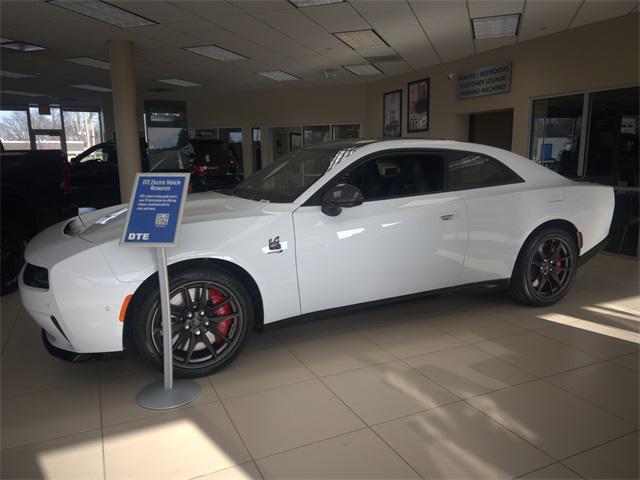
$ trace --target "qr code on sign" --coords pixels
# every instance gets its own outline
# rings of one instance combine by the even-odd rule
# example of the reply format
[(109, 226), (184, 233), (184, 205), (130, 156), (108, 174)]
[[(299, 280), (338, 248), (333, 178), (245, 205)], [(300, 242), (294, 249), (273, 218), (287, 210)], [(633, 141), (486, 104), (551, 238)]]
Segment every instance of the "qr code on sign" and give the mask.
[(156, 213), (155, 225), (158, 226), (167, 226), (169, 222), (169, 213), (158, 213), (157, 215)]

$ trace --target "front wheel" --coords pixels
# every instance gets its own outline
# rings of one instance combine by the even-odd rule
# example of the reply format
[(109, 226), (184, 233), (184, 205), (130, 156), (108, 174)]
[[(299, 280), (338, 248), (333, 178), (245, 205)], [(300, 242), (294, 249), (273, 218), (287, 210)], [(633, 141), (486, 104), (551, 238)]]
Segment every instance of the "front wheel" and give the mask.
[[(174, 372), (177, 377), (198, 377), (211, 374), (229, 364), (238, 356), (245, 344), (253, 327), (254, 315), (252, 301), (243, 284), (231, 274), (222, 269), (207, 268), (183, 270), (170, 275), (170, 288), (172, 351)], [(163, 335), (158, 284), (156, 279), (143, 291), (135, 309), (133, 331), (135, 342), (141, 356), (152, 363), (157, 369), (162, 370)]]
[(574, 281), (577, 267), (577, 261), (578, 253), (575, 241), (569, 233), (562, 229), (550, 228), (541, 231), (530, 238), (523, 248), (516, 263), (510, 284), (510, 294), (519, 301), (535, 306), (544, 306), (554, 304), (566, 295)]

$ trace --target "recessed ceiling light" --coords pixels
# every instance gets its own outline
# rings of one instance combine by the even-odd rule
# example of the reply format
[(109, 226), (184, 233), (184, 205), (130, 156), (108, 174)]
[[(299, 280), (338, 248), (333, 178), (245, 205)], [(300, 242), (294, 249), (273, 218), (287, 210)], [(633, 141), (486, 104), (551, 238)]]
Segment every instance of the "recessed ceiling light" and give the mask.
[(374, 30), (361, 30), (360, 31), (340, 32), (333, 34), (338, 38), (355, 50), (359, 50), (381, 48), (386, 48), (387, 45)]
[(26, 74), (14, 72), (0, 70), (0, 76), (7, 78), (11, 78), (15, 79), (24, 78), (34, 77), (36, 75), (34, 74)]
[(275, 70), (277, 71), (256, 72), (257, 74), (262, 76), (279, 82), (286, 81), (291, 81), (300, 80), (300, 78), (280, 70)]
[(508, 37), (517, 35), (520, 19), (520, 13), (513, 14), (487, 17), (472, 18), (473, 33), (475, 39), (483, 39)]
[(87, 90), (99, 92), (103, 93), (110, 92), (111, 92), (111, 89), (109, 88), (92, 85), (86, 84), (80, 84), (76, 85), (69, 85), (72, 87)]
[(299, 8), (303, 8), (308, 7), (323, 5), (338, 3), (341, 3), (345, 0), (289, 0), (293, 5)]
[(100, 0), (50, 0), (49, 3), (104, 22), (116, 26), (123, 28), (128, 28), (152, 25), (156, 24), (156, 22), (132, 13), (128, 11)]
[(11, 41), (0, 44), (0, 47), (23, 52), (29, 52), (45, 50), (46, 48), (39, 45), (29, 43), (25, 42), (15, 41)]
[(82, 65), (106, 70), (110, 70), (111, 67), (109, 62), (108, 62), (90, 57), (74, 57), (70, 58), (65, 58), (66, 61)]
[(5, 94), (22, 96), (33, 97), (43, 97), (47, 95), (41, 94), (21, 91), (9, 90), (2, 90), (2, 93)]
[(369, 64), (361, 64), (359, 65), (346, 65), (343, 67), (356, 75), (361, 76), (378, 75), (384, 73), (373, 65)]
[(338, 69), (324, 69), (320, 71), (320, 72), (324, 78), (329, 80), (333, 80), (337, 79), (339, 75), (338, 73)]
[(172, 78), (168, 79), (161, 79), (157, 81), (160, 82), (172, 85), (183, 87), (201, 87), (204, 85), (197, 83), (188, 81), (180, 79), (175, 78)]
[(205, 45), (203, 46), (185, 47), (184, 49), (188, 51), (214, 59), (220, 61), (234, 61), (247, 59), (247, 57), (241, 55), (214, 45)]

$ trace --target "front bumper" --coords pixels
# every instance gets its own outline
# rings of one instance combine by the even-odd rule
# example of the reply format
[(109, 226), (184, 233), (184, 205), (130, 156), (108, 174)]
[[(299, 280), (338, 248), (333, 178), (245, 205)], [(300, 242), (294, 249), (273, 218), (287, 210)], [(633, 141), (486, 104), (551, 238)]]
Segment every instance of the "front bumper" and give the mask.
[(42, 332), (42, 337), (43, 343), (48, 352), (53, 356), (72, 363), (78, 363), (91, 362), (105, 360), (112, 360), (121, 359), (124, 353), (120, 352), (98, 353), (78, 353), (60, 348), (56, 346), (51, 342), (56, 340), (51, 338), (47, 331), (43, 329)]
[(22, 303), (35, 322), (46, 332), (49, 343), (59, 349), (79, 354), (93, 354), (97, 352), (114, 352), (123, 350), (123, 324), (118, 318), (124, 299), (136, 290), (137, 284), (119, 281), (112, 272), (99, 246), (80, 238), (64, 234), (64, 224), (58, 224), (37, 235), (27, 247), (25, 254), (26, 263), (48, 270), (48, 288), (40, 288), (25, 283), (24, 268), (19, 277), (19, 286)]

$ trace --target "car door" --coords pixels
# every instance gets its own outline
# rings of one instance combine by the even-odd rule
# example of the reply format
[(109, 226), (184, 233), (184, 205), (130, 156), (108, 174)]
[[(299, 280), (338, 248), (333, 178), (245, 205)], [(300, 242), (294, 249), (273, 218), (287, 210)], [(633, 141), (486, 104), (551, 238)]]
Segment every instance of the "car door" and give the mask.
[[(464, 202), (457, 195), (446, 191), (446, 153), (423, 150), (400, 151), (396, 150), (370, 156), (341, 173), (306, 204), (295, 211), (293, 215), (296, 239), (296, 251), (298, 278), (302, 313), (378, 300), (456, 285), (464, 259), (467, 240), (467, 220)], [(345, 182), (360, 188), (365, 201), (357, 207), (343, 209), (339, 215), (333, 217), (323, 214), (318, 199), (325, 190), (338, 182)]]

